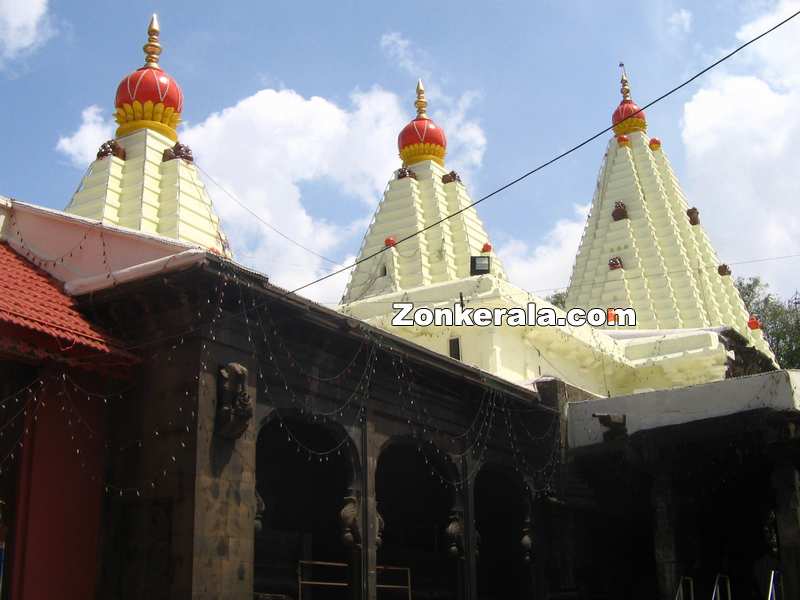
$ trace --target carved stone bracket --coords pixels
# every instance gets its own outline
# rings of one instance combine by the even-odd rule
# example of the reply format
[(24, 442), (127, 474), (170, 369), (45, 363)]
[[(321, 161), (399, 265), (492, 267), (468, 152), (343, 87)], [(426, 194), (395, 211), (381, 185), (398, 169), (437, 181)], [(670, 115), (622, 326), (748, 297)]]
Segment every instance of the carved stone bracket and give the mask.
[(241, 364), (231, 362), (219, 369), (218, 388), (218, 399), (216, 411), (215, 434), (223, 438), (233, 440), (238, 439), (247, 429), (253, 416), (253, 408), (251, 399), (247, 389), (248, 369)]
[(358, 522), (359, 508), (359, 499), (354, 495), (349, 495), (344, 498), (344, 504), (340, 512), (340, 518), (342, 541), (345, 546), (349, 548), (355, 548), (361, 545), (361, 535)]
[(614, 208), (612, 212), (612, 218), (615, 222), (620, 220), (629, 219), (626, 205), (620, 201), (615, 203)]
[(256, 533), (260, 533), (263, 529), (263, 521), (264, 513), (266, 509), (266, 505), (263, 499), (256, 488), (255, 493), (256, 507), (254, 523), (254, 528)]
[(526, 515), (522, 530), (522, 536), (520, 542), (522, 550), (522, 555), (524, 562), (529, 563), (533, 560), (533, 554), (532, 550), (533, 544), (531, 534), (531, 524), (530, 517)]
[(407, 168), (403, 167), (396, 171), (396, 175), (397, 179), (410, 178), (416, 180), (417, 176), (413, 171)]
[(174, 146), (163, 151), (162, 162), (165, 162), (176, 159), (182, 159), (192, 163), (193, 161), (193, 155), (189, 146), (176, 142)]
[(376, 548), (380, 548), (382, 544), (382, 539), (385, 522), (383, 518), (377, 509), (376, 510), (375, 516), (376, 520), (375, 528), (376, 534)]
[(464, 554), (464, 529), (463, 516), (460, 511), (453, 510), (450, 514), (448, 524), (445, 531), (447, 539), (448, 552), (452, 558), (462, 558)]
[(447, 184), (452, 182), (456, 182), (461, 183), (461, 179), (459, 175), (454, 171), (452, 171), (442, 176), (442, 183)]
[(110, 156), (116, 157), (122, 160), (126, 160), (126, 154), (125, 150), (117, 141), (112, 139), (105, 142), (100, 146), (96, 156), (97, 160)]

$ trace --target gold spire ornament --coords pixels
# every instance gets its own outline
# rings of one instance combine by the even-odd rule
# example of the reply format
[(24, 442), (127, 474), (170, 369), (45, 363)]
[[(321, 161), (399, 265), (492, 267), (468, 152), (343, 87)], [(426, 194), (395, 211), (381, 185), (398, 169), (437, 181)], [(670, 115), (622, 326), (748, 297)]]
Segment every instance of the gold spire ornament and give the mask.
[(417, 110), (417, 117), (427, 119), (426, 108), (428, 103), (426, 99), (424, 86), (422, 80), (418, 79), (416, 90), (416, 94), (417, 98), (414, 104)]
[(153, 13), (148, 26), (148, 38), (143, 47), (145, 58), (145, 64), (128, 75), (118, 85), (115, 100), (115, 118), (119, 125), (115, 137), (120, 138), (142, 129), (148, 129), (158, 132), (173, 142), (177, 141), (177, 127), (183, 107), (183, 94), (177, 81), (162, 69), (159, 64), (159, 57), (163, 49), (159, 43), (160, 29), (158, 16)]
[[(620, 89), (622, 100), (612, 115), (612, 124), (614, 132), (618, 136), (625, 136), (636, 131), (646, 131), (647, 127), (644, 111), (637, 106), (632, 100), (630, 85), (624, 62), (620, 62), (619, 66), (621, 70)], [(626, 140), (618, 140), (622, 146)]]
[(628, 78), (624, 63), (620, 61), (619, 66), (621, 69), (621, 93), (624, 100), (630, 100), (631, 98), (629, 81)]
[(163, 50), (159, 42), (160, 28), (157, 14), (154, 13), (152, 16), (148, 26), (148, 41), (143, 47), (145, 55), (145, 67), (150, 68), (160, 68), (158, 62), (159, 56)]

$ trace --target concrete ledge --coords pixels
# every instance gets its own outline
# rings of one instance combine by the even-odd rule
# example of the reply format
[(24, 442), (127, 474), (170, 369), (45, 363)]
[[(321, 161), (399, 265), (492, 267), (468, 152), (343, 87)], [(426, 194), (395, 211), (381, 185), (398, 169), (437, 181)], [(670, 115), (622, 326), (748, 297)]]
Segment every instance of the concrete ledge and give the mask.
[(766, 409), (778, 412), (794, 412), (800, 414), (800, 371), (776, 371), (676, 389), (655, 391), (631, 395), (568, 403), (568, 446), (574, 449), (603, 443), (603, 435), (607, 430), (593, 414), (625, 415), (627, 435), (632, 435), (638, 432), (731, 415), (743, 412)]

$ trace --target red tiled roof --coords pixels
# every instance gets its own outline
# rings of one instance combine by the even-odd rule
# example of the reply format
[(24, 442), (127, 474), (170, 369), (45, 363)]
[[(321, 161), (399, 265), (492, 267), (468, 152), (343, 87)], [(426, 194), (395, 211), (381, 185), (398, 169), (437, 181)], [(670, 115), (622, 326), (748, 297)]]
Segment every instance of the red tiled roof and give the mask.
[(91, 323), (79, 312), (73, 299), (61, 290), (57, 282), (45, 272), (28, 261), (5, 243), (0, 243), (0, 323), (3, 327), (0, 334), (0, 346), (7, 349), (15, 346), (32, 350), (38, 355), (48, 355), (54, 358), (75, 359), (79, 355), (85, 358), (101, 355), (112, 356), (126, 363), (132, 362), (133, 357), (120, 349), (120, 344), (101, 329)]

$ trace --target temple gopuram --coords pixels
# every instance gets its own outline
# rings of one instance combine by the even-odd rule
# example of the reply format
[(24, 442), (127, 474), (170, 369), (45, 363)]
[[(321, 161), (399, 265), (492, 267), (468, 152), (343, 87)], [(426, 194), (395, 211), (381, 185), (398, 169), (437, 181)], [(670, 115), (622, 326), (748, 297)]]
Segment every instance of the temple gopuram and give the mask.
[[(180, 141), (184, 97), (177, 79), (162, 69), (161, 27), (155, 14), (148, 25), (143, 65), (120, 80), (114, 101), (117, 131), (104, 142), (62, 212), (0, 195), (0, 599), (150, 600), (500, 599), (583, 600), (800, 597), (800, 441), (800, 373), (781, 369), (701, 224), (702, 198), (686, 200), (660, 140), (649, 136), (647, 118), (632, 98), (628, 74), (622, 69), (621, 94), (563, 309), (510, 282), (461, 176), (447, 166), (447, 133), (430, 118), (424, 83), (416, 84), (415, 115), (398, 134), (398, 162), (367, 231), (339, 306), (333, 310), (273, 285), (268, 276), (237, 262), (189, 147)], [(636, 326), (393, 326), (395, 302), (411, 302), (417, 307), (551, 308), (560, 318), (570, 308), (633, 308)]]

